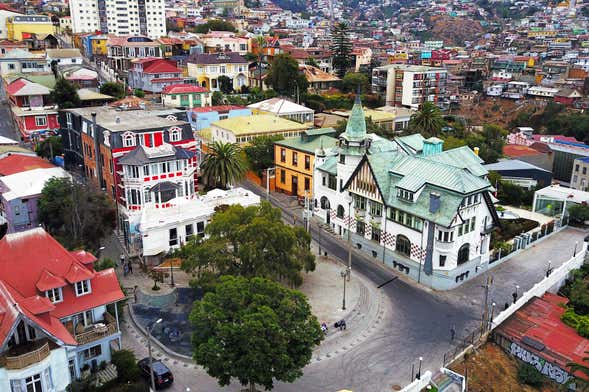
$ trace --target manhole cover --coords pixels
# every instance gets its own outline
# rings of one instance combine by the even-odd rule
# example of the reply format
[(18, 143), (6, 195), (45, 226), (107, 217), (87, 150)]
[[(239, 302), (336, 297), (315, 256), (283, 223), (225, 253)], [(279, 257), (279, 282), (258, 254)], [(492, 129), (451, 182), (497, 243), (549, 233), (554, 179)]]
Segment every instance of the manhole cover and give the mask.
[(402, 390), (402, 387), (398, 385), (396, 385), (396, 384), (392, 386), (392, 390), (394, 391), (398, 391)]

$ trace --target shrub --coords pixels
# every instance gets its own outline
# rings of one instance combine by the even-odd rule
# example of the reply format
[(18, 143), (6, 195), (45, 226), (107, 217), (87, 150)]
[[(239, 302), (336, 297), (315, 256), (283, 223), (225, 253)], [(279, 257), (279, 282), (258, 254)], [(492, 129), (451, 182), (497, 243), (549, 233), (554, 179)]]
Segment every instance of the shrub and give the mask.
[(542, 387), (544, 380), (544, 378), (540, 372), (534, 367), (528, 364), (521, 364), (518, 369), (517, 374), (518, 379), (520, 383), (529, 385), (533, 387)]
[(111, 362), (116, 366), (118, 374), (117, 381), (121, 383), (132, 383), (139, 380), (140, 374), (140, 370), (137, 363), (134, 353), (132, 351), (123, 349), (125, 350), (113, 351), (112, 356)]
[(110, 258), (107, 257), (100, 260), (95, 263), (95, 270), (98, 271), (104, 270), (110, 268), (115, 268), (116, 266), (115, 262)]

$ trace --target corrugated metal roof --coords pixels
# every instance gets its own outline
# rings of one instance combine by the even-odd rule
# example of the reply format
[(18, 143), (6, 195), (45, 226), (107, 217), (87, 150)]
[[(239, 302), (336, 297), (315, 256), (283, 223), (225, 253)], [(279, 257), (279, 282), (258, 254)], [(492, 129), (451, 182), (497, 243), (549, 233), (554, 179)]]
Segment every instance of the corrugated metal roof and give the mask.
[(483, 176), (488, 174), (488, 170), (481, 164), (485, 162), (478, 156), (467, 146), (463, 146), (449, 150), (448, 150), (438, 154), (428, 156), (427, 159), (437, 162), (443, 163), (466, 169), (474, 175), (477, 176)]

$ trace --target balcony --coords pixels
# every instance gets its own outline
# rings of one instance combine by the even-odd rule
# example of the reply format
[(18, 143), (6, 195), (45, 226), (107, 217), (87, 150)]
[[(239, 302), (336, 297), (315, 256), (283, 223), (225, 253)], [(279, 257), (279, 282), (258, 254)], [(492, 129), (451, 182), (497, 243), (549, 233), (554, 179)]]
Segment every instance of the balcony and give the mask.
[(9, 370), (15, 370), (24, 368), (39, 362), (48, 357), (52, 348), (49, 341), (45, 339), (41, 340), (29, 342), (27, 344), (19, 345), (10, 349), (7, 353), (0, 357), (0, 367), (3, 367)]
[(81, 346), (83, 345), (103, 338), (114, 334), (118, 332), (117, 324), (115, 318), (107, 312), (105, 312), (104, 317), (104, 322), (97, 323), (89, 326), (81, 332), (75, 334), (75, 338)]

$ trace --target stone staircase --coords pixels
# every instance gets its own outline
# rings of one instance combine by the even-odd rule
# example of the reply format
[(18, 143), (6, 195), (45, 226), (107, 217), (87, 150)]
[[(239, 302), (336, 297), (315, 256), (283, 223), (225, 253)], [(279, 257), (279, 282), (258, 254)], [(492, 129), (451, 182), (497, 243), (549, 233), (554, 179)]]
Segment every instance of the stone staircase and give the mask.
[(453, 379), (446, 374), (443, 373), (439, 371), (432, 376), (431, 383), (437, 388), (439, 392), (461, 392), (461, 387), (455, 383)]
[(108, 364), (105, 369), (98, 371), (95, 376), (95, 383), (96, 387), (99, 387), (111, 381), (117, 379), (118, 375), (116, 368), (113, 364)]

